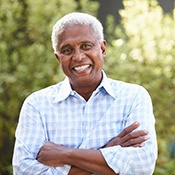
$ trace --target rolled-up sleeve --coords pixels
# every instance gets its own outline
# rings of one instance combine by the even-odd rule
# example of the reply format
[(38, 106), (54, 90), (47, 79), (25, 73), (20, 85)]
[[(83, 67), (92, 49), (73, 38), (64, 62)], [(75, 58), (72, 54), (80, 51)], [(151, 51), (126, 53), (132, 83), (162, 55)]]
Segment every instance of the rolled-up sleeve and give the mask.
[(143, 147), (125, 147), (117, 146), (100, 149), (101, 152), (108, 165), (117, 173), (121, 175), (149, 175), (153, 174), (157, 157), (157, 144), (155, 128), (155, 117), (154, 119), (152, 104), (151, 99), (147, 91), (142, 87), (140, 87), (135, 97), (130, 103), (128, 106), (131, 106), (129, 111), (128, 112), (125, 122), (125, 127), (129, 126), (132, 122), (139, 121), (140, 123), (140, 127), (138, 128), (139, 130), (144, 129), (148, 130), (148, 137), (149, 139), (145, 142)]
[(56, 167), (46, 166), (37, 161), (36, 158), (39, 150), (47, 140), (46, 135), (41, 118), (40, 119), (40, 114), (36, 108), (36, 100), (34, 95), (30, 95), (25, 101), (23, 105), (20, 113), (19, 122), (16, 131), (16, 140), (14, 149), (13, 162), (13, 174), (16, 175), (34, 175), (32, 174), (39, 175), (53, 175), (51, 174), (60, 175), (67, 175), (70, 169), (70, 165), (66, 165), (61, 167)]
[(117, 173), (121, 175), (141, 175), (139, 174), (145, 175), (149, 175), (153, 174), (154, 169), (155, 165), (156, 156), (152, 148), (150, 151), (147, 147), (139, 148), (133, 148), (129, 147), (123, 148), (119, 146), (113, 146), (115, 147), (105, 148), (100, 150), (110, 168), (114, 170)]

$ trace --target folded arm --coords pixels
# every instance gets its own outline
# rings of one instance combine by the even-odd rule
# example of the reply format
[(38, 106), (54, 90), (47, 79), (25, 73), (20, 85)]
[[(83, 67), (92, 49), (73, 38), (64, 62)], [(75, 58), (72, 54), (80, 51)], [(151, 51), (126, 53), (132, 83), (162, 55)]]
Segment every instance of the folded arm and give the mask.
[(34, 103), (36, 102), (37, 103), (35, 99), (33, 101), (33, 95), (28, 98), (25, 101), (21, 110), (19, 122), (16, 131), (16, 140), (14, 149), (13, 160), (13, 174), (16, 175), (30, 175), (37, 174), (44, 175), (59, 174), (61, 175), (66, 172), (68, 173), (70, 169), (70, 166), (66, 165), (65, 165), (61, 167), (54, 167), (46, 166), (37, 161), (36, 158), (38, 152), (42, 145), (44, 145), (47, 139), (44, 130), (43, 126), (41, 122), (40, 115), (39, 113), (34, 106), (38, 106)]
[[(62, 166), (65, 164), (73, 165), (69, 173), (70, 175), (73, 174), (84, 173), (84, 175), (89, 174), (95, 173), (103, 175), (108, 175), (116, 174), (108, 165), (105, 160), (100, 150), (92, 150), (82, 149), (68, 148), (55, 144), (51, 142), (47, 142), (40, 150), (37, 157), (37, 160), (42, 163), (49, 166)], [(146, 134), (147, 136), (147, 131), (144, 130), (133, 132), (137, 127), (138, 129), (139, 124), (140, 123), (136, 122), (131, 125), (123, 130), (119, 135), (115, 137), (111, 140), (108, 143), (104, 148), (120, 145), (124, 147), (132, 146), (133, 147), (142, 147), (143, 145), (142, 143), (147, 139)]]
[[(125, 126), (129, 126), (132, 122), (138, 120), (141, 124), (140, 126), (141, 130), (139, 131), (136, 122), (135, 129), (124, 129), (124, 131), (116, 137), (111, 140), (103, 147), (98, 150), (75, 149), (69, 148), (60, 147), (59, 145), (55, 145), (58, 149), (56, 152), (55, 160), (57, 160), (55, 165), (60, 166), (59, 164), (68, 164), (81, 169), (88, 172), (92, 173), (103, 174), (110, 174), (114, 173), (133, 174), (133, 175), (140, 174), (146, 174), (150, 175), (154, 170), (155, 163), (157, 156), (157, 146), (155, 129), (154, 127), (155, 121), (152, 109), (152, 105), (151, 100), (148, 93), (142, 88), (140, 88), (136, 97), (130, 103), (130, 108), (128, 108), (126, 121)], [(47, 151), (43, 152), (43, 151), (47, 146), (47, 144), (41, 148), (37, 158), (38, 161), (42, 163), (47, 165), (47, 161), (43, 159), (39, 156), (49, 154)], [(49, 162), (51, 166), (53, 162)], [(143, 137), (147, 135), (149, 137)], [(144, 143), (142, 142), (147, 141)], [(51, 161), (51, 159), (48, 160)]]

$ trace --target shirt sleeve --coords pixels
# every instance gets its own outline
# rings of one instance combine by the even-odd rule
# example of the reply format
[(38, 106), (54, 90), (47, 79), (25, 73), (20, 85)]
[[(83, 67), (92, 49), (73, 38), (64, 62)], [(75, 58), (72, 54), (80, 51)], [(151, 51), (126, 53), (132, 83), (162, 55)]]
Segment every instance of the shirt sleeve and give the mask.
[(128, 108), (129, 108), (127, 117), (124, 122), (125, 122), (125, 127), (129, 126), (131, 124), (136, 121), (140, 121), (140, 127), (137, 129), (140, 130), (145, 129), (149, 131), (148, 137), (149, 139), (145, 142), (143, 147), (137, 147), (139, 148), (131, 147), (126, 147), (116, 146), (105, 148), (100, 149), (101, 152), (105, 160), (109, 166), (110, 167), (117, 173), (121, 175), (141, 175), (139, 174), (149, 175), (153, 174), (157, 157), (157, 144), (155, 128), (155, 117), (154, 119), (152, 104), (151, 99), (148, 93), (143, 87), (139, 87), (137, 93), (135, 93), (135, 96), (128, 106)]
[(32, 174), (39, 175), (67, 175), (71, 167), (69, 165), (65, 165), (61, 167), (54, 167), (46, 166), (42, 164), (36, 160), (37, 154), (39, 150), (44, 143), (47, 142), (46, 131), (45, 131), (43, 126), (41, 117), (39, 112), (36, 108), (36, 100), (34, 94), (33, 94), (26, 99), (22, 107), (20, 114), (18, 125), (16, 131), (16, 140), (14, 149), (13, 162), (13, 174), (16, 175), (34, 175)]

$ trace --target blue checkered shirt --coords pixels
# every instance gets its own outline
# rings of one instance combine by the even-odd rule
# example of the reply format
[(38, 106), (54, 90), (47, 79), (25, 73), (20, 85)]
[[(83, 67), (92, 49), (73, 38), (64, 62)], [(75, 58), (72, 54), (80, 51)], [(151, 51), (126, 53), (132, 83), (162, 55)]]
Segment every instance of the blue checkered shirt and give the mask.
[[(14, 175), (34, 175), (39, 174), (52, 175), (67, 175), (71, 167), (70, 165), (65, 165), (61, 167), (52, 167), (46, 166), (38, 162), (36, 159), (37, 154), (42, 145), (49, 141), (63, 145), (66, 147), (88, 149), (99, 149), (107, 163), (115, 172), (124, 175), (137, 175), (152, 174), (154, 169), (155, 163), (157, 156), (157, 148), (155, 128), (155, 119), (153, 114), (152, 103), (148, 92), (141, 86), (114, 80), (106, 77), (105, 73), (103, 71), (103, 79), (100, 85), (93, 93), (89, 100), (85, 101), (78, 93), (71, 89), (68, 78), (57, 84), (33, 93), (25, 100), (20, 113), (19, 122), (16, 131), (16, 140), (13, 158), (13, 167)], [(149, 140), (145, 142), (145, 146), (140, 148), (115, 146), (106, 148), (103, 148), (104, 145), (115, 136), (116, 136), (126, 127), (136, 121), (139, 121), (141, 126), (137, 129), (147, 129), (149, 132)]]

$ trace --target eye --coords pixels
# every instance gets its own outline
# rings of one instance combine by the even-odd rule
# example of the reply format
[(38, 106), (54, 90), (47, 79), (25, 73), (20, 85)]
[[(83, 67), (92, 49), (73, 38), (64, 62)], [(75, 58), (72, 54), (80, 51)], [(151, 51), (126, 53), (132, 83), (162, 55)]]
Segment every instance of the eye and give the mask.
[(81, 48), (85, 50), (87, 50), (91, 48), (92, 48), (92, 44), (87, 43), (83, 43), (85, 44), (82, 44)]
[(61, 53), (67, 55), (71, 53), (72, 51), (72, 49), (70, 48), (65, 48), (61, 50)]

